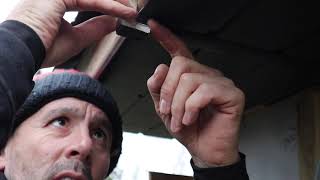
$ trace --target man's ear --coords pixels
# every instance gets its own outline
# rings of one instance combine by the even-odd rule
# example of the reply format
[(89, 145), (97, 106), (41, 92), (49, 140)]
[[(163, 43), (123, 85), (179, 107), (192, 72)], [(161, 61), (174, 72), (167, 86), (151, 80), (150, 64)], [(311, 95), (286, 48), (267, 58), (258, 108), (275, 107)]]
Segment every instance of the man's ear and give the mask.
[(6, 163), (5, 156), (5, 152), (3, 148), (0, 152), (0, 172), (4, 172), (5, 166), (5, 161)]

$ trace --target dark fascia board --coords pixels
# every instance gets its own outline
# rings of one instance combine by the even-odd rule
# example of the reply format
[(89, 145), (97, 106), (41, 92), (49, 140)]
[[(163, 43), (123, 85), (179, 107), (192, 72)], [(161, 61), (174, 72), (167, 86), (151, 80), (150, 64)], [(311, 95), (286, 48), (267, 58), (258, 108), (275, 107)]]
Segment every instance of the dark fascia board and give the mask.
[(149, 19), (152, 18), (169, 27), (172, 29), (180, 31), (187, 31), (199, 33), (206, 33), (219, 30), (219, 29), (246, 6), (248, 0), (226, 0), (222, 1), (206, 0), (150, 0), (143, 10), (139, 14), (138, 21), (144, 23)]

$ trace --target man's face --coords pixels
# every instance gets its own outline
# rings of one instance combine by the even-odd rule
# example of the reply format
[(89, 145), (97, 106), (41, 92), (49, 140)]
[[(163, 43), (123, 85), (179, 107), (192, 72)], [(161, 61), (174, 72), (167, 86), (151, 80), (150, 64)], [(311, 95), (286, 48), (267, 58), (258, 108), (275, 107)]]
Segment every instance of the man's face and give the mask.
[(42, 108), (31, 117), (24, 121), (16, 130), (1, 155), (0, 160), (0, 167), (4, 165), (4, 171), (6, 176), (9, 180), (14, 179), (31, 179), (35, 180), (60, 179), (92, 179), (97, 180), (103, 179), (109, 167), (110, 159), (111, 139), (112, 141), (111, 125), (105, 113), (95, 106), (87, 102), (73, 98), (65, 98), (53, 101)]

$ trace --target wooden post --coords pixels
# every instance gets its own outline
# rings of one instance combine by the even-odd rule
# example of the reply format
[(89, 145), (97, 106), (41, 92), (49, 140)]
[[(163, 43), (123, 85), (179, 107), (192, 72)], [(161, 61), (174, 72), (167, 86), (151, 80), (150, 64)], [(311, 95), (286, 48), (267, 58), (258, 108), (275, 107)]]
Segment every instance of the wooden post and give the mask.
[(126, 38), (118, 36), (115, 32), (113, 32), (103, 38), (98, 44), (87, 49), (84, 54), (80, 60), (80, 64), (78, 65), (77, 69), (86, 73), (90, 76), (97, 79), (103, 71), (105, 68), (110, 62), (112, 58), (118, 50)]
[(298, 112), (299, 112), (298, 117), (298, 135), (299, 153), (300, 175), (300, 180), (313, 180), (315, 176), (315, 172), (317, 164), (320, 159), (320, 88), (313, 88), (315, 89), (305, 91), (302, 96), (301, 102), (299, 103)]

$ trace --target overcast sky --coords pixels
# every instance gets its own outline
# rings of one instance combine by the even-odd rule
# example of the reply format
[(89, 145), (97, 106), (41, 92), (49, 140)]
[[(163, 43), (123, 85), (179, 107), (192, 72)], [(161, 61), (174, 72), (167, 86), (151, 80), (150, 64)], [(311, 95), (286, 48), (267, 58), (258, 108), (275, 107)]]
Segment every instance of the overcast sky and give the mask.
[(12, 9), (14, 6), (18, 1), (19, 0), (2, 0), (0, 8), (0, 20), (1, 22), (6, 18), (8, 14)]
[[(1, 1), (0, 12), (0, 22), (1, 22), (5, 20), (9, 13), (19, 1), (20, 0), (1, 0), (2, 2)], [(73, 20), (76, 15), (76, 12), (69, 12), (65, 14), (64, 18), (68, 21), (69, 21), (69, 22)]]

